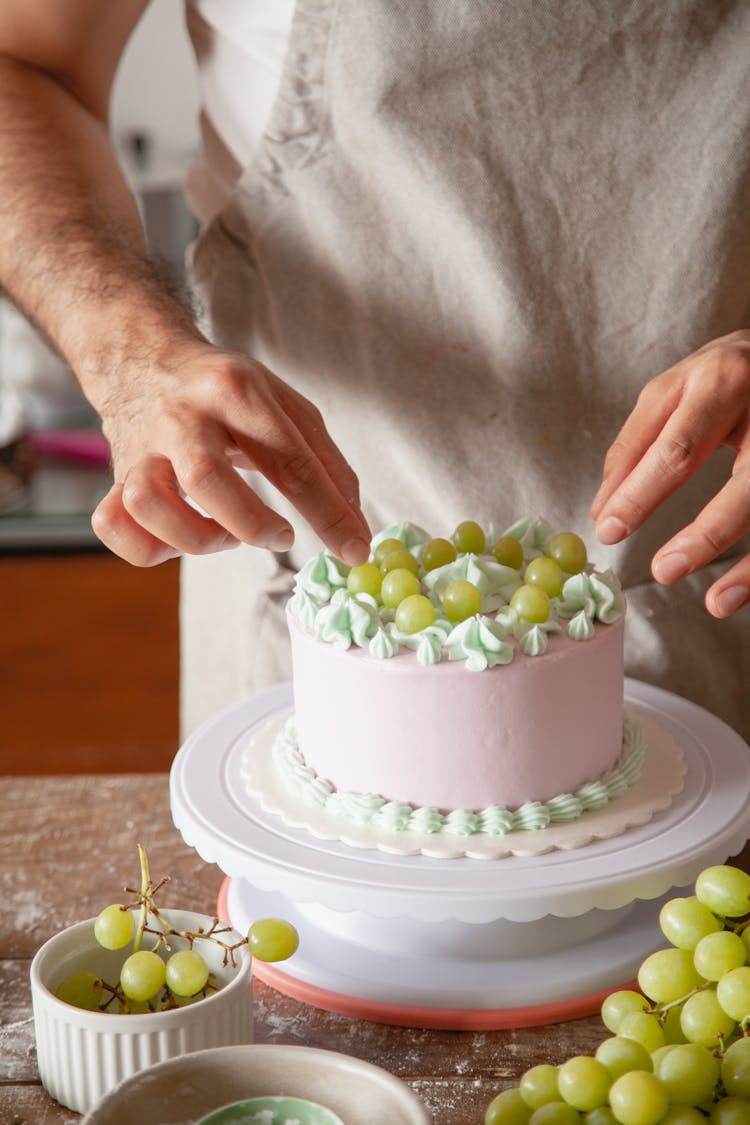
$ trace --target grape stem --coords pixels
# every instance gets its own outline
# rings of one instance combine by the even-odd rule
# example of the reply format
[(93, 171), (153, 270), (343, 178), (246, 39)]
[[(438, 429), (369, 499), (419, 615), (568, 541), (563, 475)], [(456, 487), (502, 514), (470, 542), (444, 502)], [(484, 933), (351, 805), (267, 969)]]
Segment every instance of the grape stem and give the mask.
[(99, 1005), (99, 1010), (106, 1011), (115, 999), (119, 1001), (124, 1001), (124, 995), (115, 987), (109, 984), (102, 978), (98, 978), (96, 982), (102, 989), (110, 994), (105, 1003)]
[(141, 874), (141, 885), (139, 894), (140, 902), (140, 914), (139, 921), (133, 944), (133, 952), (137, 952), (140, 948), (142, 937), (146, 927), (151, 894), (151, 884), (147, 854), (142, 844), (137, 843)]
[(706, 982), (696, 986), (686, 994), (679, 998), (671, 1002), (657, 1005), (647, 1011), (655, 1015), (663, 1022), (670, 1010), (683, 1004), (692, 996), (700, 992), (711, 988), (711, 982)]
[[(137, 845), (141, 875), (140, 889), (124, 887), (128, 893), (134, 895), (140, 907), (140, 915), (134, 939), (132, 952), (137, 952), (140, 948), (144, 934), (150, 934), (157, 939), (151, 950), (156, 952), (161, 946), (171, 952), (170, 937), (179, 937), (187, 941), (188, 947), (192, 949), (195, 941), (201, 939), (212, 942), (222, 948), (224, 952), (223, 966), (230, 964), (234, 968), (238, 967), (235, 955), (237, 950), (247, 946), (247, 942), (243, 939), (231, 945), (222, 940), (218, 935), (231, 932), (231, 927), (220, 924), (218, 917), (214, 917), (209, 930), (196, 932), (178, 930), (163, 916), (155, 902), (155, 895), (169, 880), (168, 876), (161, 879), (154, 885), (151, 880), (148, 859), (145, 848), (139, 843)], [(149, 916), (153, 916), (161, 928), (157, 930), (149, 926)]]

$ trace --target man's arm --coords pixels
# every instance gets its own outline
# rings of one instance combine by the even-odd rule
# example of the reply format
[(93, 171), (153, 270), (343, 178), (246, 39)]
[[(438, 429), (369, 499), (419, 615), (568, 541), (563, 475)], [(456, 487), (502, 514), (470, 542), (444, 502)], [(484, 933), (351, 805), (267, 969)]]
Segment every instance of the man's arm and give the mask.
[[(245, 542), (274, 549), (288, 549), (293, 535), (288, 523), (259, 500), (233, 469), (235, 463), (257, 468), (288, 497), (331, 549), (353, 564), (366, 558), (369, 533), (360, 510), (356, 477), (328, 435), (316, 408), (253, 359), (211, 347), (160, 281), (148, 258), (136, 205), (119, 168), (107, 130), (108, 100), (119, 57), (148, 0), (118, 0), (118, 4), (101, 4), (100, 0), (5, 0), (0, 7), (0, 284), (50, 339), (76, 375), (101, 419), (112, 449), (115, 484), (94, 515), (95, 531), (112, 550), (138, 565), (151, 565), (179, 552), (202, 553)], [(200, 516), (184, 497), (193, 499), (209, 516)]]

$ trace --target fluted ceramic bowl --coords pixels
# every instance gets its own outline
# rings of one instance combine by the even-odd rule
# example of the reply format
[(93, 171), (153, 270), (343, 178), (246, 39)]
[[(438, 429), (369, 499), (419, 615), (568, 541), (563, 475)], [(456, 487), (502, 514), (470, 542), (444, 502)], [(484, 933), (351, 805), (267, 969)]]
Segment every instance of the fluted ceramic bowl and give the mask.
[[(48, 1093), (64, 1106), (84, 1115), (122, 1081), (157, 1063), (203, 1049), (252, 1043), (251, 955), (245, 948), (235, 953), (236, 967), (224, 963), (224, 950), (215, 943), (200, 941), (198, 947), (219, 987), (207, 997), (186, 1006), (163, 1012), (127, 1015), (78, 1009), (58, 999), (54, 994), (62, 981), (75, 972), (89, 970), (114, 984), (127, 951), (108, 951), (99, 946), (94, 937), (94, 918), (67, 928), (46, 942), (33, 957), (30, 973), (38, 1063), (41, 1080)], [(160, 912), (175, 929), (191, 932), (210, 929), (212, 918), (192, 912), (165, 909)], [(184, 939), (170, 937), (172, 951), (188, 947)], [(242, 939), (232, 930), (221, 937), (230, 944)]]

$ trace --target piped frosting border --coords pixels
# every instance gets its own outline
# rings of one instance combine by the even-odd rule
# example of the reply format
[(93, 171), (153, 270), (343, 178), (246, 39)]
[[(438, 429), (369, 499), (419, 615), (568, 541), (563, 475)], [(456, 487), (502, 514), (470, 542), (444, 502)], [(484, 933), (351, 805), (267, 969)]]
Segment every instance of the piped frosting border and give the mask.
[(288, 719), (288, 713), (274, 719), (252, 737), (242, 756), (242, 775), (248, 792), (266, 811), (279, 816), (286, 825), (303, 829), (322, 839), (341, 842), (351, 847), (377, 849), (390, 854), (423, 856), (439, 859), (467, 858), (486, 859), (539, 855), (557, 850), (571, 850), (593, 842), (619, 836), (628, 829), (648, 823), (656, 813), (669, 807), (675, 795), (683, 788), (686, 769), (681, 749), (671, 736), (649, 718), (628, 716), (643, 733), (635, 736), (645, 749), (639, 776), (628, 788), (626, 781), (621, 795), (612, 795), (603, 806), (590, 809), (573, 821), (557, 821), (546, 828), (515, 829), (501, 834), (475, 830), (471, 835), (416, 829), (413, 822), (409, 831), (398, 830), (382, 818), (379, 825), (363, 824), (331, 813), (327, 803), (300, 797), (282, 774), (273, 751), (277, 738)]
[(602, 809), (612, 800), (623, 795), (640, 778), (646, 750), (645, 736), (639, 722), (626, 714), (623, 720), (623, 740), (621, 753), (615, 765), (599, 779), (581, 786), (575, 793), (564, 793), (545, 802), (527, 802), (514, 811), (500, 805), (493, 805), (479, 811), (456, 809), (444, 814), (435, 808), (388, 800), (376, 794), (340, 791), (309, 767), (299, 749), (295, 721), (292, 713), (275, 739), (272, 752), (275, 766), (302, 800), (327, 811), (332, 816), (347, 820), (360, 826), (388, 832), (416, 832), (420, 834), (445, 834), (462, 837), (477, 834), (502, 835), (517, 831), (541, 831), (554, 824), (573, 822), (587, 812)]

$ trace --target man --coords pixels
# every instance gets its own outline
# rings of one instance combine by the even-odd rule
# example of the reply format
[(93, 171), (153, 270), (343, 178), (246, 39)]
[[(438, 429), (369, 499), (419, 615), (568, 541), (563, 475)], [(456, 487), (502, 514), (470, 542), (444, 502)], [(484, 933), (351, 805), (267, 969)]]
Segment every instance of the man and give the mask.
[[(294, 572), (319, 538), (349, 563), (365, 559), (369, 534), (350, 460), (358, 470), (371, 526), (409, 517), (444, 535), (463, 517), (510, 523), (517, 515), (543, 513), (558, 526), (582, 531), (604, 461), (606, 475), (593, 507), (601, 542), (622, 544), (611, 556), (630, 593), (628, 670), (704, 703), (750, 735), (750, 643), (740, 623), (711, 620), (730, 617), (750, 599), (750, 558), (740, 538), (750, 529), (748, 414), (750, 403), (748, 124), (750, 84), (743, 46), (750, 31), (750, 9), (740, 1), (705, 7), (695, 0), (595, 11), (588, 5), (522, 4), (311, 0), (294, 11), (281, 80), (260, 146), (201, 235), (191, 263), (203, 308), (202, 333), (162, 284), (146, 257), (137, 214), (116, 163), (106, 130), (108, 92), (121, 50), (145, 5), (142, 0), (8, 0), (0, 12), (0, 208), (0, 282), (57, 346), (100, 415), (112, 448), (116, 483), (93, 517), (96, 532), (113, 551), (141, 566), (183, 553), (183, 713), (186, 730), (218, 707), (286, 673), (282, 608)], [(207, 135), (228, 137), (211, 58), (224, 40), (241, 49), (252, 4), (195, 0), (187, 8), (210, 114)]]

